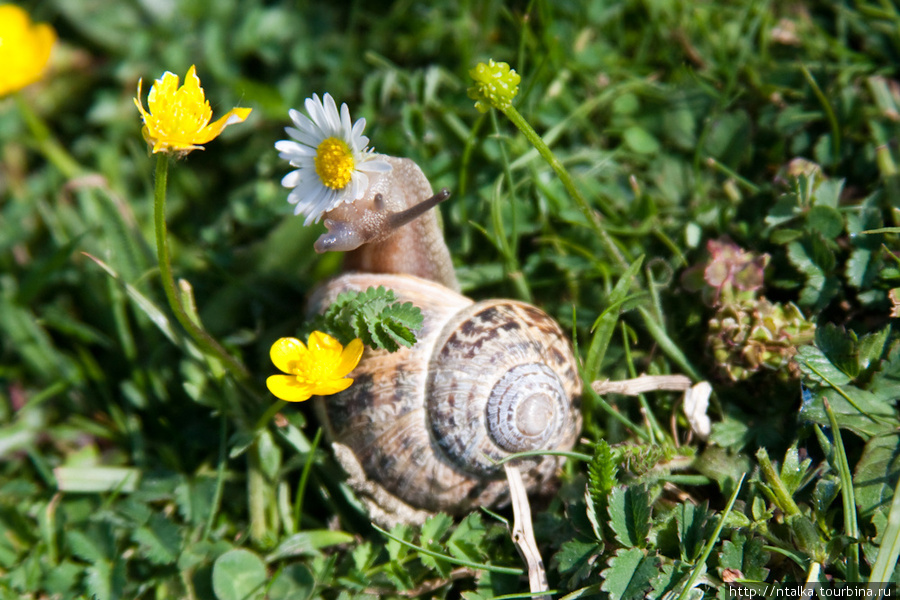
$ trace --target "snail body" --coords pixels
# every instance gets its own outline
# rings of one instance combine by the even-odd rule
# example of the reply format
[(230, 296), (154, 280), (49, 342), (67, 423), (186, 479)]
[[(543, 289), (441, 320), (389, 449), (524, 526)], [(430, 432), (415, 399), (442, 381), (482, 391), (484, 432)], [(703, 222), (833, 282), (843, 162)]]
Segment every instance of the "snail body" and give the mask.
[[(394, 291), (400, 302), (411, 302), (424, 312), (415, 346), (393, 352), (367, 349), (359, 366), (350, 374), (355, 382), (346, 391), (318, 402), (317, 406), (338, 458), (374, 519), (384, 523), (421, 521), (432, 512), (464, 513), (475, 507), (501, 503), (509, 496), (503, 470), (496, 462), (514, 453), (535, 450), (571, 450), (581, 426), (579, 407), (581, 384), (571, 347), (559, 325), (542, 310), (520, 301), (495, 299), (476, 302), (458, 293), (456, 280), (434, 211), (422, 199), (432, 194), (427, 180), (413, 161), (383, 157), (392, 163), (392, 172), (372, 179), (367, 195), (350, 206), (342, 205), (326, 215), (328, 231), (316, 243), (317, 250), (350, 249), (345, 265), (352, 270), (326, 283), (312, 298), (310, 311), (320, 311), (344, 291), (361, 291), (382, 285)], [(551, 482), (559, 465), (559, 456), (517, 459), (527, 488), (538, 489)], [(376, 222), (389, 223), (386, 235), (383, 226), (371, 228)]]

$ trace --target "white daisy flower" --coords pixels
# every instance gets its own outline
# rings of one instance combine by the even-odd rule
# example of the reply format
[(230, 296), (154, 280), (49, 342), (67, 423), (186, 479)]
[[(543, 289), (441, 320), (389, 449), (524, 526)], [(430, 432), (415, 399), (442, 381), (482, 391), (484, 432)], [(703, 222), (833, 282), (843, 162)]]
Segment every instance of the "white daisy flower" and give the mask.
[(305, 225), (319, 221), (323, 214), (346, 202), (352, 202), (362, 197), (368, 187), (368, 174), (391, 171), (391, 165), (379, 158), (368, 147), (369, 138), (362, 134), (366, 123), (363, 117), (352, 124), (347, 104), (341, 104), (340, 115), (331, 94), (325, 93), (321, 101), (316, 93), (304, 102), (308, 117), (293, 109), (289, 113), (295, 127), (286, 127), (285, 131), (294, 140), (280, 140), (275, 145), (281, 159), (287, 160), (297, 169), (287, 174), (281, 182), (284, 187), (293, 188), (287, 200), (295, 206), (294, 214), (306, 215)]

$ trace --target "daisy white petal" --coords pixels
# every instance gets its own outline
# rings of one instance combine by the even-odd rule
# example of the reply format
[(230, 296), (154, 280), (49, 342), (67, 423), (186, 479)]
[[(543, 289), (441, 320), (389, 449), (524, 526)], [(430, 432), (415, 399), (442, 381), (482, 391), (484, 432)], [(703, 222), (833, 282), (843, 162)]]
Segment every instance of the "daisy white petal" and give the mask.
[(294, 127), (284, 128), (291, 140), (279, 140), (275, 145), (280, 157), (297, 169), (282, 178), (282, 186), (292, 189), (287, 200), (295, 206), (295, 214), (305, 214), (305, 224), (318, 222), (323, 214), (346, 202), (355, 201), (364, 195), (369, 183), (368, 173), (384, 173), (391, 170), (390, 164), (376, 156), (368, 146), (369, 138), (363, 135), (366, 119), (351, 120), (349, 108), (343, 103), (339, 110), (333, 97), (326, 93), (321, 98), (316, 94), (304, 101), (307, 116), (294, 109), (288, 112)]

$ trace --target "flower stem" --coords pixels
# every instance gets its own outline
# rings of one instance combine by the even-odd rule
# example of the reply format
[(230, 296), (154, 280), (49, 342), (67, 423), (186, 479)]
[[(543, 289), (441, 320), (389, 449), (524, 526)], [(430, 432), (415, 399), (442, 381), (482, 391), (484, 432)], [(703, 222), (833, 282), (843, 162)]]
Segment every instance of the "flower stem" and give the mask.
[(179, 297), (172, 271), (167, 241), (167, 229), (165, 219), (165, 207), (169, 156), (161, 152), (157, 158), (154, 201), (154, 220), (159, 268), (166, 297), (176, 318), (203, 352), (220, 360), (227, 370), (240, 382), (246, 382), (251, 376), (245, 367), (221, 347), (218, 342), (197, 323), (190, 318)]
[(629, 266), (624, 257), (600, 223), (599, 216), (591, 207), (577, 188), (570, 174), (553, 153), (549, 147), (512, 104), (500, 109), (525, 136), (528, 140), (553, 169), (562, 182), (566, 190), (576, 203), (589, 223), (598, 235), (605, 249), (611, 258), (615, 259), (624, 270)]
[(51, 130), (20, 93), (13, 94), (17, 107), (26, 124), (34, 137), (40, 153), (68, 179), (72, 179), (84, 173), (84, 169), (69, 153), (52, 134)]

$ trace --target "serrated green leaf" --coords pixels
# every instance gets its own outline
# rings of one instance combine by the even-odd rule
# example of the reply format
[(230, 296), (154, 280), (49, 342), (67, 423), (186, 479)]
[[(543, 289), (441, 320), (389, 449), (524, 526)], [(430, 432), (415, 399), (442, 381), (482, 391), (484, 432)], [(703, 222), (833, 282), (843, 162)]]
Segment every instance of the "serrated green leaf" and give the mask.
[(830, 323), (816, 329), (816, 344), (822, 351), (830, 362), (852, 379), (858, 375), (860, 370), (858, 341), (855, 334)]
[(588, 516), (597, 539), (604, 539), (600, 522), (600, 515), (607, 514), (607, 506), (608, 496), (616, 484), (616, 478), (617, 466), (611, 449), (608, 443), (601, 439), (595, 444), (593, 458), (588, 465), (588, 477), (586, 506)]
[(141, 546), (143, 556), (156, 564), (164, 565), (174, 563), (179, 556), (182, 540), (181, 531), (177, 525), (160, 514), (154, 514), (148, 524), (135, 530), (132, 535), (132, 539)]
[(358, 571), (365, 571), (371, 566), (372, 562), (375, 558), (374, 548), (370, 542), (364, 542), (353, 547), (351, 551), (351, 556), (353, 560), (355, 569)]
[(261, 558), (251, 551), (244, 549), (236, 549), (225, 553), (216, 560), (213, 566), (212, 577), (213, 590), (218, 600), (251, 600), (262, 597), (268, 579), (265, 566)]
[(106, 552), (103, 544), (93, 538), (88, 536), (85, 532), (79, 529), (71, 529), (66, 531), (65, 536), (66, 541), (72, 553), (77, 557), (89, 563), (98, 563), (111, 558)]
[[(85, 567), (70, 561), (64, 561), (48, 570), (45, 577), (44, 583), (47, 592), (53, 595), (57, 594), (62, 596), (74, 590), (82, 575), (85, 571)], [(74, 597), (73, 593), (70, 597)]]
[(423, 544), (431, 542), (440, 542), (441, 539), (453, 524), (453, 519), (445, 513), (438, 513), (428, 518), (422, 526), (420, 533), (420, 539)]
[[(801, 273), (805, 279), (805, 284), (801, 292), (799, 301), (801, 305), (811, 306), (815, 309), (823, 308), (837, 293), (840, 287), (839, 283), (835, 278), (825, 276), (834, 266), (834, 260), (833, 253), (819, 243), (815, 242), (809, 247), (798, 240), (787, 245), (787, 255), (789, 260)], [(818, 240), (815, 236), (812, 240)], [(827, 264), (823, 267), (821, 263)]]
[(722, 541), (722, 551), (719, 555), (719, 569), (732, 569), (740, 572), (744, 579), (755, 581), (764, 581), (769, 571), (766, 567), (768, 560), (768, 554), (765, 550), (765, 546), (761, 540), (755, 537), (748, 537), (744, 532), (736, 531), (730, 540)]
[(631, 548), (618, 550), (616, 555), (610, 559), (608, 568), (601, 573), (603, 580), (601, 590), (608, 592), (610, 600), (627, 600), (643, 598), (651, 586), (651, 579), (657, 574), (659, 559), (655, 556), (646, 556), (640, 548)]
[(856, 502), (861, 518), (871, 518), (874, 512), (889, 508), (897, 482), (900, 477), (900, 433), (891, 433), (873, 437), (867, 441), (861, 457), (856, 466), (853, 478)]
[(402, 345), (408, 347), (415, 343), (415, 335), (412, 331), (421, 327), (423, 317), (420, 309), (409, 302), (402, 303), (398, 301), (393, 291), (380, 286), (376, 288), (370, 287), (361, 292), (349, 291), (340, 293), (331, 305), (326, 309), (320, 322), (321, 328), (329, 331), (345, 343), (355, 337), (360, 338), (367, 346), (395, 351)]
[[(385, 546), (388, 552), (390, 560), (393, 562), (398, 561), (405, 557), (409, 550), (407, 546), (394, 539), (389, 539)], [(393, 527), (390, 532), (392, 536), (403, 540), (410, 541), (411, 537), (411, 531), (408, 525), (402, 524), (398, 524)]]
[(212, 478), (198, 477), (185, 480), (176, 487), (175, 496), (180, 515), (187, 521), (195, 525), (201, 525), (206, 523), (215, 493), (216, 483)]
[[(452, 525), (454, 520), (445, 513), (438, 513), (428, 518), (424, 523), (420, 532), (420, 545), (425, 548), (434, 552), (442, 553), (443, 549), (439, 541)], [(424, 553), (420, 553), (419, 558), (426, 567), (433, 569), (438, 572), (440, 577), (447, 577), (452, 569), (452, 565), (446, 561)]]
[(118, 558), (115, 562), (103, 561), (93, 564), (86, 569), (85, 583), (88, 594), (99, 600), (118, 600), (123, 597), (126, 580), (125, 567), (125, 562)]
[(650, 530), (650, 518), (649, 495), (645, 488), (635, 486), (619, 487), (612, 490), (609, 496), (608, 503), (609, 524), (619, 542), (628, 547), (642, 547), (646, 544), (646, 540)]
[(482, 545), (487, 532), (479, 513), (470, 513), (457, 527), (453, 532), (447, 542), (447, 548), (450, 554), (456, 558), (477, 562), (483, 559)]
[(564, 541), (557, 553), (552, 557), (557, 566), (558, 573), (568, 576), (567, 587), (574, 587), (589, 577), (600, 564), (599, 558), (603, 550), (602, 545), (592, 542), (586, 542), (575, 539)]
[(827, 385), (831, 384), (842, 386), (850, 383), (851, 379), (847, 374), (835, 366), (817, 346), (806, 345), (799, 348), (795, 360), (808, 383), (813, 382), (820, 385)]
[(110, 600), (113, 598), (112, 593), (112, 565), (107, 561), (100, 561), (89, 566), (86, 570), (85, 585), (88, 595), (99, 600)]

